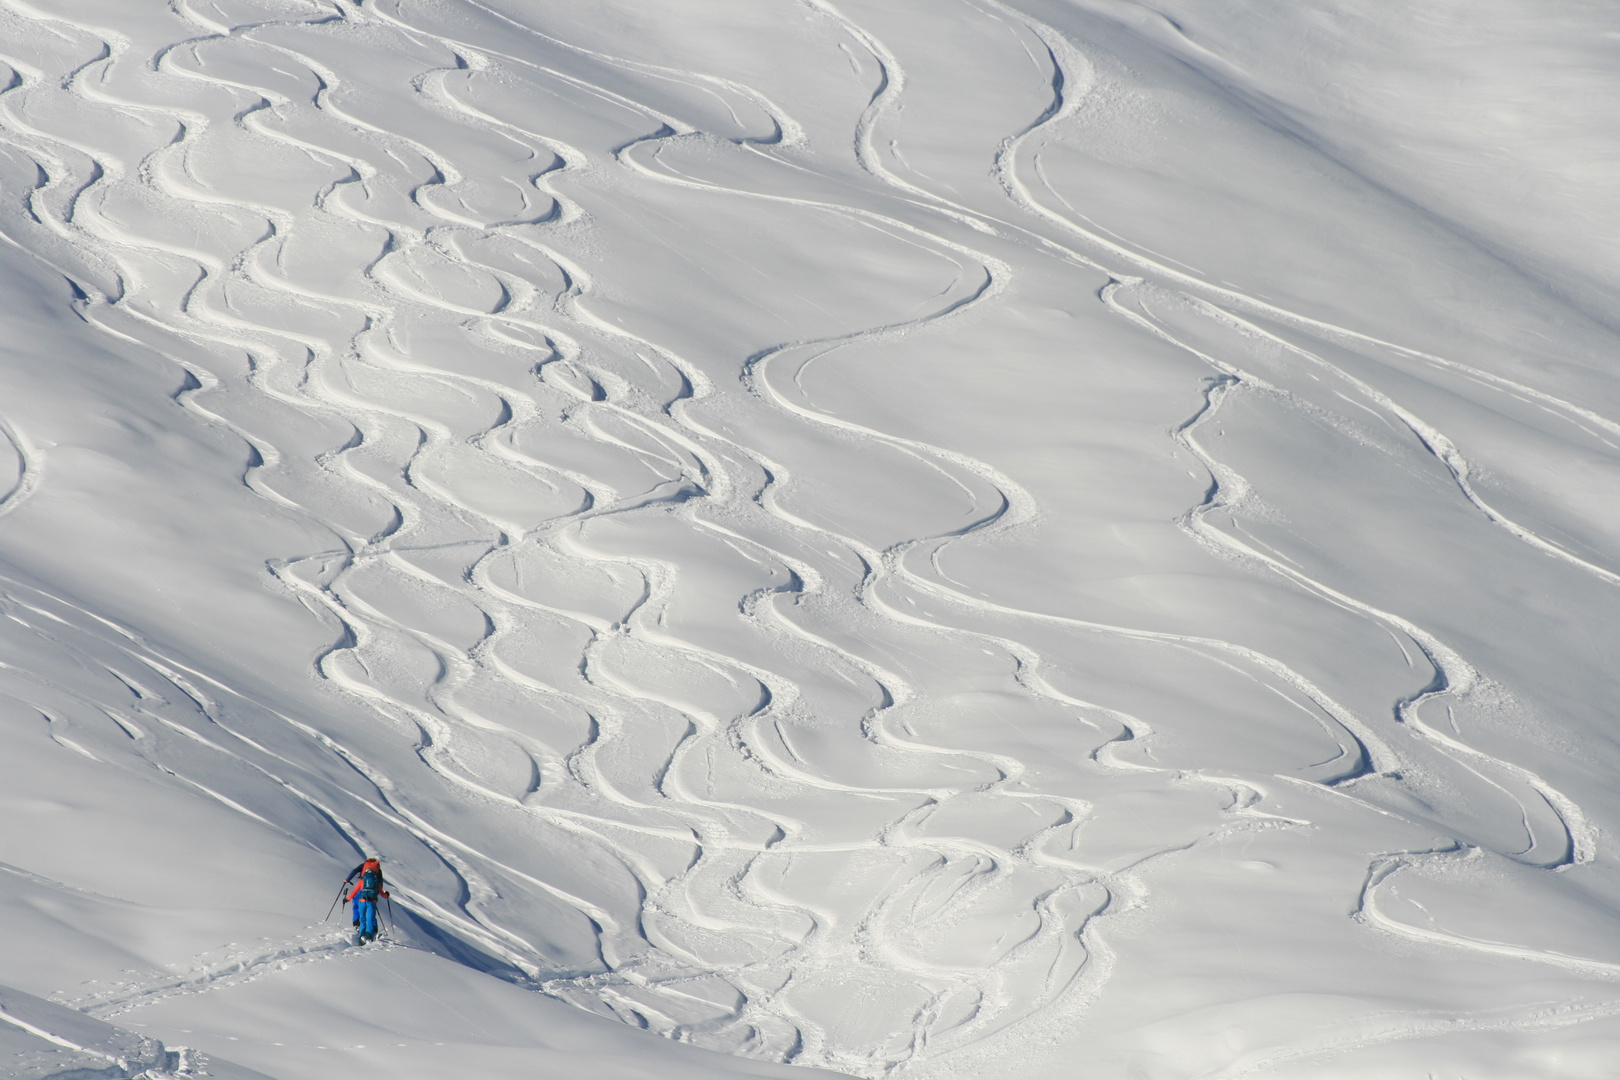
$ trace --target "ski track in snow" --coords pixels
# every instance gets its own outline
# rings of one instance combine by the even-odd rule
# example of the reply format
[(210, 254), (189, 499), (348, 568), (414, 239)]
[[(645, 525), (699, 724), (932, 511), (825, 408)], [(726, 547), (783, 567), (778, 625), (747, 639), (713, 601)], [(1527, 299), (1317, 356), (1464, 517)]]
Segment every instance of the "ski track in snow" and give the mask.
[(8, 489), (0, 497), (0, 517), (11, 513), (25, 501), (39, 485), (43, 478), (38, 454), (28, 442), (26, 436), (0, 416), (0, 437), (4, 438), (8, 458), (7, 467), (10, 474)]
[[(991, 241), (1025, 242), (1110, 278), (1097, 300), (1125, 320), (1202, 358), (1214, 369), (1201, 409), (1170, 434), (1211, 476), (1208, 496), (1181, 520), (1196, 541), (1385, 628), (1433, 667), (1433, 680), (1390, 708), (1426, 749), (1489, 782), (1522, 807), (1525, 864), (1554, 869), (1592, 860), (1597, 834), (1574, 803), (1542, 779), (1424, 721), (1425, 705), (1474, 693), (1482, 677), (1460, 654), (1413, 622), (1336, 589), (1214, 523), (1246, 498), (1248, 484), (1197, 439), (1232, 394), (1291, 395), (1181, 335), (1159, 315), (1173, 305), (1332, 374), (1373, 410), (1406, 426), (1493, 525), (1611, 586), (1620, 576), (1498, 513), (1470, 486), (1470, 461), (1451, 439), (1384, 392), (1252, 320), (1454, 371), (1617, 436), (1620, 424), (1518, 382), (1295, 314), (1139, 254), (1047, 204), (1035, 144), (1071, 117), (1088, 84), (1086, 59), (1055, 31), (991, 2), (1047, 47), (1051, 107), (1002, 145), (996, 173), (1010, 200), (994, 217), (898, 176), (874, 146), (908, 83), (899, 59), (878, 37), (821, 0), (810, 5), (865, 50), (880, 75), (850, 138), (855, 160), (894, 211), (721, 186), (679, 175), (658, 157), (664, 145), (711, 136), (654, 103), (417, 25), (395, 4), (310, 3), (304, 16), (230, 27), (183, 0), (173, 8), (195, 33), (147, 57), (121, 36), (11, 0), (12, 25), (57, 36), (49, 59), (3, 56), (17, 74), (0, 99), (0, 136), (43, 177), (8, 237), (74, 282), (82, 316), (107, 332), (169, 350), (188, 374), (176, 402), (251, 447), (242, 482), (269, 502), (324, 526), (342, 547), (290, 555), (270, 568), (277, 582), (338, 629), (317, 673), (406, 732), (442, 790), (512, 829), (530, 820), (622, 867), (637, 889), (636, 907), (509, 859), (502, 845), (401, 795), (386, 768), (332, 733), (257, 707), (124, 630), (18, 581), (4, 584), (7, 615), (130, 689), (128, 701), (2, 673), (53, 722), (108, 716), (153, 767), (304, 844), (300, 821), (226, 798), (202, 778), (222, 762), (330, 827), (333, 857), (376, 846), (375, 820), (418, 842), (457, 886), (427, 889), (406, 870), (395, 887), (402, 907), (462, 938), (537, 989), (697, 1044), (873, 1076), (929, 1063), (1064, 1001), (1094, 997), (1109, 976), (1108, 918), (1149, 903), (1137, 869), (1180, 844), (1119, 869), (1088, 865), (1063, 849), (1093, 806), (1026, 788), (1017, 757), (931, 745), (894, 720), (928, 688), (789, 617), (802, 600), (895, 635), (947, 640), (1004, 657), (1021, 694), (1123, 730), (1093, 753), (1098, 776), (1124, 785), (1188, 780), (1231, 795), (1226, 820), (1198, 844), (1247, 830), (1308, 826), (1265, 810), (1266, 792), (1243, 779), (1168, 771), (1120, 753), (1152, 741), (1146, 722), (1052, 687), (1016, 628), (1040, 623), (1201, 657), (1276, 688), (1339, 738), (1344, 766), (1327, 785), (1347, 799), (1417, 755), (1276, 658), (1232, 642), (1020, 611), (972, 594), (945, 578), (938, 555), (952, 541), (1010, 531), (1036, 519), (1035, 501), (1012, 477), (959, 452), (875, 430), (817, 409), (793, 373), (837, 348), (914, 333), (994, 304), (1011, 271)], [(698, 407), (719, 393), (697, 364), (592, 312), (595, 281), (570, 250), (586, 216), (565, 191), (617, 168), (644, 180), (843, 217), (956, 264), (956, 281), (926, 314), (831, 337), (784, 341), (745, 359), (749, 404), (906, 457), (952, 482), (975, 506), (966, 526), (881, 547), (800, 517), (783, 503), (792, 469), (710, 425)], [(931, 767), (971, 760), (980, 780), (871, 786), (826, 775), (796, 753), (781, 725), (813, 708), (782, 669), (683, 639), (666, 627), (681, 565), (592, 548), (588, 527), (617, 516), (658, 514), (725, 545), (785, 581), (738, 597), (741, 617), (782, 656), (869, 687), (860, 733), (874, 749)], [(421, 135), (379, 128), (312, 39), (346, 24), (453, 57), (411, 81), (426, 110), (521, 151), (511, 213), (475, 211), (477, 171)], [(639, 116), (646, 134), (621, 144), (610, 159), (492, 115), (462, 92), (476, 74), (516, 67)], [(191, 973), (132, 984), (79, 1003), (103, 1015), (333, 954), (338, 936), (323, 932), (198, 962)], [(1036, 929), (986, 962), (937, 960), (900, 942), (1001, 889), (1019, 889)], [(915, 987), (903, 1039), (852, 1036), (791, 990), (845, 978), (857, 964), (872, 987)], [(802, 126), (764, 94), (738, 82), (630, 61), (547, 38), (548, 47), (703, 92), (768, 119), (770, 130), (732, 141), (766, 157), (802, 143)], [(304, 206), (261, 204), (208, 186), (207, 153), (223, 139), (244, 139), (267, 159), (313, 165)], [(1416, 928), (1380, 913), (1379, 887), (1409, 867), (1457, 856), (1445, 850), (1380, 855), (1357, 902), (1357, 917), (1383, 931), (1615, 978), (1615, 966)], [(796, 859), (863, 852), (894, 867), (892, 882), (856, 925), (794, 885)], [(929, 815), (966, 799), (1056, 805), (1061, 816), (1011, 846), (926, 834)], [(659, 481), (636, 492), (525, 448), (522, 433), (546, 422), (647, 466)], [(578, 911), (598, 935), (594, 964), (550, 957), (512, 913), (528, 895)], [(310, 459), (231, 417), (242, 394), (353, 432)], [(522, 559), (635, 586), (615, 611), (581, 611), (524, 587)], [(891, 798), (900, 811), (861, 839), (824, 840), (808, 817), (779, 808), (798, 799)], [(504, 695), (589, 717), (588, 739), (555, 746), (472, 705)], [(435, 366), (403, 328), (418, 323), (452, 327), (529, 381)], [(542, 509), (482, 505), (442, 478), (471, 463), (534, 493)], [(454, 639), (389, 606), (401, 589), (463, 605), (470, 626)], [(13, 421), (0, 421), (16, 465), (0, 513), (9, 513), (42, 482), (43, 462)], [(578, 657), (531, 671), (513, 654), (547, 632), (581, 643)], [(341, 269), (297, 262), (302, 236), (353, 238)], [(157, 103), (181, 83), (237, 102), (232, 116)], [(69, 140), (32, 110), (75, 109), (90, 121)], [(824, 550), (861, 567), (847, 589), (807, 553)], [(949, 621), (901, 610), (894, 596), (928, 597), (954, 614)], [(110, 121), (161, 135), (133, 148), (107, 141)], [(656, 759), (639, 751), (644, 731), (685, 729)], [(155, 217), (131, 221), (146, 204), (196, 226), (191, 242)], [(711, 697), (659, 685), (659, 672), (686, 671)], [(433, 569), (427, 555), (459, 552), (459, 573)], [(1438, 1020), (1378, 1036), (1416, 1038), (1444, 1026)], [(473, 243), (497, 239), (506, 247), (480, 263)], [(504, 782), (515, 747), (528, 781)]]

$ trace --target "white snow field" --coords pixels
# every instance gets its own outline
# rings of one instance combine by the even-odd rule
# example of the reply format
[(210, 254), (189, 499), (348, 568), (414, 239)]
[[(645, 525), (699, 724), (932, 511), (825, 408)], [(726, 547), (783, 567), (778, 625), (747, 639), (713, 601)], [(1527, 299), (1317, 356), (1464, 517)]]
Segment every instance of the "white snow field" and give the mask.
[[(1620, 7), (1567, 0), (0, 0), (0, 986), (0, 1055), (16, 1075), (196, 1075), (324, 1078), (808, 1076), (794, 1066), (914, 1080), (1620, 1077), (1620, 727)], [(380, 944), (351, 948), (344, 914), (320, 921), (345, 872), (369, 853), (383, 856), (396, 922)]]

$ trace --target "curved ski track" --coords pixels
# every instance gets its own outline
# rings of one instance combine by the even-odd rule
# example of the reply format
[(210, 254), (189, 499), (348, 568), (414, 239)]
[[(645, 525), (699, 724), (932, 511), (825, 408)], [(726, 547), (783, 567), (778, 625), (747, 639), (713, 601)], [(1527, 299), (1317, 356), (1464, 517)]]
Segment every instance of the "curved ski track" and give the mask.
[[(1209, 496), (1182, 519), (1193, 538), (1410, 640), (1435, 671), (1429, 685), (1392, 705), (1392, 717), (1430, 748), (1521, 800), (1528, 837), (1519, 859), (1550, 868), (1590, 861), (1597, 838), (1577, 806), (1538, 777), (1425, 723), (1424, 703), (1472, 692), (1481, 677), (1458, 653), (1411, 621), (1345, 594), (1212, 524), (1211, 512), (1241, 504), (1248, 485), (1203, 449), (1196, 435), (1232, 393), (1285, 393), (1176, 335), (1154, 312), (1179, 303), (1327, 370), (1413, 431), (1482, 514), (1512, 535), (1613, 585), (1620, 577), (1505, 518), (1473, 491), (1468, 460), (1451, 440), (1382, 392), (1243, 317), (1262, 318), (1329, 342), (1355, 342), (1456, 371), (1619, 436), (1620, 424), (1520, 384), (1221, 289), (1102, 237), (1042, 201), (1031, 143), (1070, 118), (1088, 82), (1086, 59), (1055, 31), (987, 0), (1046, 44), (1052, 68), (1051, 107), (1003, 145), (996, 166), (1011, 212), (993, 218), (893, 175), (872, 151), (874, 133), (906, 87), (900, 60), (878, 38), (821, 0), (810, 5), (868, 51), (882, 76), (851, 137), (854, 156), (895, 212), (712, 186), (662, 168), (658, 147), (703, 132), (650, 102), (434, 32), (377, 3), (310, 3), (308, 17), (229, 27), (179, 1), (173, 8), (196, 32), (144, 57), (128, 39), (11, 1), (12, 20), (56, 33), (59, 70), (4, 56), (16, 74), (0, 99), (0, 133), (42, 176), (7, 237), (61, 271), (79, 291), (86, 320), (176, 355), (189, 376), (175, 400), (252, 447), (242, 481), (265, 499), (325, 526), (343, 546), (277, 561), (275, 579), (338, 629), (318, 673), (398, 727), (441, 788), (500, 823), (486, 833), (417, 804), (387, 770), (327, 730), (256, 706), (121, 629), (18, 581), (5, 583), (4, 604), (19, 624), (106, 674), (102, 690), (36, 685), (7, 668), (7, 685), (55, 724), (88, 730), (101, 715), (152, 765), (301, 842), (318, 819), (336, 859), (377, 844), (384, 826), (430, 850), (453, 889), (405, 871), (397, 897), (543, 991), (701, 1045), (877, 1076), (934, 1061), (1063, 1000), (1082, 1003), (1101, 990), (1111, 962), (1102, 919), (1147, 902), (1135, 870), (1085, 866), (1066, 841), (1092, 807), (1024, 787), (1016, 757), (928, 745), (892, 719), (927, 688), (808, 629), (784, 610), (804, 600), (851, 622), (999, 653), (1022, 694), (1123, 729), (1092, 754), (1100, 778), (1163, 773), (1115, 751), (1153, 735), (1145, 722), (1054, 689), (1014, 630), (969, 630), (896, 607), (894, 588), (991, 627), (1038, 620), (1211, 658), (1302, 699), (1342, 733), (1351, 764), (1331, 786), (1352, 800), (1366, 778), (1395, 774), (1409, 753), (1281, 661), (1239, 644), (1012, 610), (952, 585), (938, 556), (956, 538), (1007, 531), (1035, 519), (1034, 499), (1008, 475), (967, 456), (822, 413), (780, 369), (847, 345), (915, 332), (993, 303), (1010, 271), (989, 241), (1025, 242), (1111, 277), (1098, 299), (1122, 317), (1195, 353), (1215, 369), (1203, 407), (1171, 435), (1211, 473)], [(794, 480), (788, 467), (708, 426), (696, 406), (720, 392), (696, 365), (591, 313), (592, 275), (566, 252), (585, 226), (556, 177), (592, 178), (611, 166), (541, 130), (518, 129), (457, 95), (470, 74), (521, 66), (642, 115), (649, 134), (621, 145), (611, 163), (642, 178), (858, 219), (958, 265), (957, 284), (924, 316), (828, 339), (782, 342), (747, 359), (742, 376), (752, 404), (909, 457), (961, 487), (978, 507), (967, 527), (880, 548), (797, 517), (779, 502)], [(591, 549), (588, 524), (624, 514), (665, 514), (786, 578), (739, 598), (739, 614), (785, 658), (871, 687), (860, 732), (872, 747), (925, 762), (976, 760), (983, 781), (867, 787), (825, 775), (796, 756), (779, 723), (810, 710), (794, 680), (778, 668), (680, 639), (664, 628), (681, 565)], [(427, 110), (525, 151), (515, 213), (479, 215), (467, 206), (476, 168), (420, 137), (379, 127), (348, 106), (342, 72), (288, 44), (298, 32), (347, 25), (443, 50), (454, 62), (419, 72), (411, 84)], [(1036, 929), (987, 964), (942, 962), (895, 943), (1006, 888), (1021, 889)], [(326, 176), (295, 209), (210, 190), (199, 163), (216, 140), (245, 139), (266, 159), (315, 161)], [(848, 1034), (794, 992), (859, 972), (873, 988), (913, 987), (905, 1037)], [(1012, 846), (929, 836), (916, 827), (954, 799), (1057, 803), (1062, 817)], [(886, 861), (895, 877), (855, 925), (789, 883), (796, 858), (839, 853)], [(636, 902), (516, 863), (494, 837), (532, 824), (624, 869)], [(736, 82), (626, 60), (546, 39), (598, 62), (739, 100), (770, 119), (771, 131), (736, 141), (763, 155), (800, 144), (801, 125), (763, 94)], [(320, 936), (199, 965), (196, 975), (132, 986), (90, 1004), (104, 1013), (326, 952)], [(647, 464), (660, 481), (636, 491), (535, 455), (523, 434), (547, 424)], [(595, 928), (595, 963), (553, 959), (513, 914), (530, 895), (573, 908)], [(635, 585), (616, 611), (580, 611), (522, 585), (523, 558)], [(303, 456), (233, 418), (243, 395), (351, 432), (346, 442)], [(789, 799), (890, 798), (900, 810), (866, 838), (825, 841)], [(626, 674), (625, 654), (710, 673), (745, 703), (728, 711), (674, 697)], [(513, 374), (433, 366), (400, 329), (414, 320), (458, 329)], [(69, 139), (29, 110), (72, 109), (175, 133), (135, 148)], [(542, 513), (488, 507), (434, 477), (465, 459), (541, 494)], [(501, 696), (586, 717), (584, 739), (560, 745), (484, 713)], [(1246, 782), (1201, 773), (1189, 779), (1232, 794), (1229, 820), (1200, 844), (1238, 830), (1303, 826), (1262, 811), (1266, 792)], [(461, 605), (469, 625), (453, 640), (390, 608), (375, 581)], [(190, 243), (119, 217), (117, 200), (144, 200), (210, 226)], [(1435, 852), (1382, 855), (1370, 870), (1358, 912), (1373, 927), (1417, 933), (1377, 912), (1377, 885)], [(0, 515), (18, 506), (44, 475), (22, 432), (0, 422), (20, 464)], [(293, 258), (303, 235), (351, 237), (329, 279)], [(180, 81), (239, 103), (230, 117), (158, 103)], [(225, 798), (203, 780), (223, 768), (272, 792), (253, 807)], [(623, 772), (647, 730), (682, 731), (632, 783)], [(522, 753), (531, 778), (514, 786), (488, 767), (490, 745)], [(579, 656), (535, 671), (515, 655), (567, 638)], [(805, 553), (832, 547), (862, 567), (850, 589)], [(485, 237), (534, 273), (468, 254)], [(449, 296), (419, 270), (432, 264), (468, 286)], [(236, 60), (231, 78), (208, 70), (216, 54)], [(1499, 947), (1432, 933), (1457, 949)], [(713, 778), (747, 773), (722, 796)]]

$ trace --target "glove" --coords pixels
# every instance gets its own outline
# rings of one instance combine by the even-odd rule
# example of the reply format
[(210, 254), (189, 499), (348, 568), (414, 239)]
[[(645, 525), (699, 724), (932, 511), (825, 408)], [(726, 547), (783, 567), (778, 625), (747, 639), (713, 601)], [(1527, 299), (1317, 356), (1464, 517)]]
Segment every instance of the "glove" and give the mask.
[(385, 898), (389, 897), (390, 895), (387, 891), (383, 891), (379, 894)]

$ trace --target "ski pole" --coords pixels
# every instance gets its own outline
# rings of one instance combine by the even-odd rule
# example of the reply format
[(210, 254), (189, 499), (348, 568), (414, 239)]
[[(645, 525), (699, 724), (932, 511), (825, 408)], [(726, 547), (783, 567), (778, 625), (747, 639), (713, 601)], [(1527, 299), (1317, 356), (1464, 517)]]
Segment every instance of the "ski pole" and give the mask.
[(392, 929), (394, 923), (394, 919), (391, 908), (391, 899), (385, 895), (384, 897), (388, 918), (388, 925), (389, 929)]
[(343, 895), (344, 889), (349, 885), (347, 881), (340, 886), (337, 895), (329, 909), (328, 913), (323, 918), (323, 922), (327, 921), (341, 899)]

